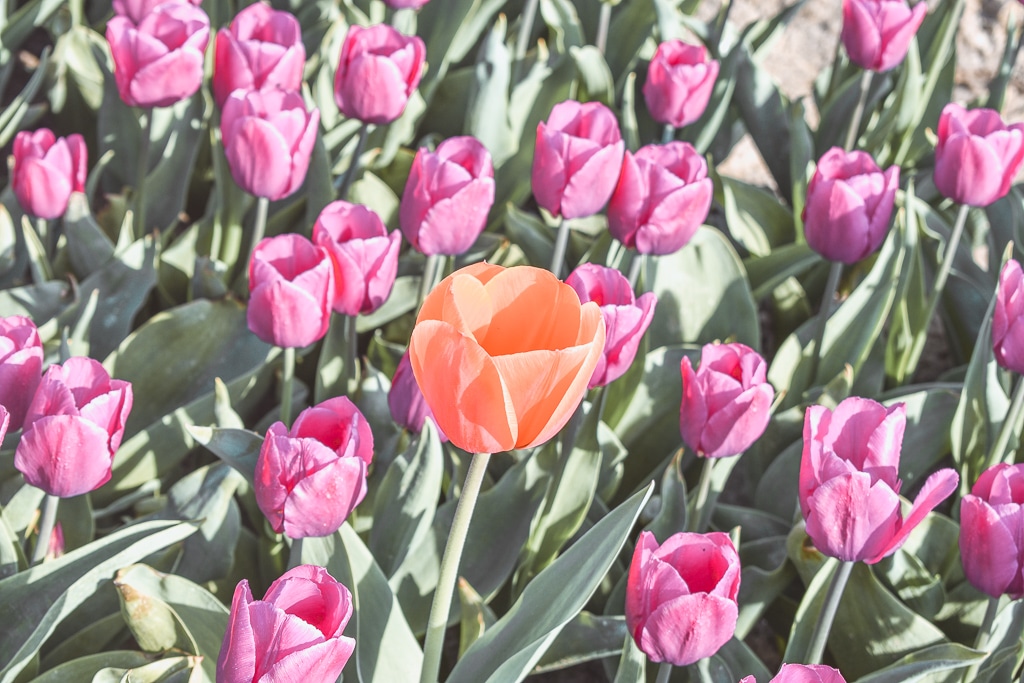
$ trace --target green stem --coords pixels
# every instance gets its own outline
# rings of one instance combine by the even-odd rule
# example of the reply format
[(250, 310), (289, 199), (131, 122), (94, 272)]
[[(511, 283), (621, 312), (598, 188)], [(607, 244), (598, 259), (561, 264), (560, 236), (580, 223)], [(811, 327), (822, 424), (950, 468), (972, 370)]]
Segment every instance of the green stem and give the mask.
[(628, 278), (631, 287), (635, 292), (638, 281), (646, 260), (646, 255), (638, 252), (634, 256), (630, 265), (630, 270)]
[(525, 58), (530, 37), (535, 19), (538, 4), (538, 0), (526, 0), (520, 20), (515, 49), (513, 70), (511, 83), (514, 87), (519, 81), (523, 62)]
[(821, 664), (830, 631), (835, 618), (842, 595), (851, 573), (854, 565), (854, 561), (847, 561), (841, 563), (836, 570), (829, 585), (821, 611), (813, 632), (810, 646), (805, 664)]
[(1003, 461), (1003, 456), (1010, 441), (1013, 436), (1014, 428), (1020, 420), (1022, 409), (1024, 405), (1024, 378), (1018, 378), (1011, 403), (989, 458), (989, 465)]
[(41, 518), (38, 536), (31, 561), (31, 566), (35, 566), (42, 563), (49, 549), (50, 541), (55, 524), (59, 501), (59, 497), (51, 494), (47, 494), (44, 499), (41, 511)]
[(253, 251), (265, 235), (269, 208), (269, 199), (265, 197), (257, 197), (256, 213), (252, 236), (249, 250), (250, 258)]
[(427, 256), (424, 268), (423, 276), (420, 285), (417, 309), (421, 307), (425, 299), (429, 293), (434, 287), (438, 269), (441, 259), (439, 255), (433, 254)]
[(472, 458), (457, 506), (441, 562), (439, 576), (429, 615), (424, 650), (423, 668), (421, 672), (420, 683), (438, 683), (443, 641), (463, 550), (469, 526), (490, 456), (490, 453), (476, 453)]
[(569, 229), (568, 222), (563, 216), (560, 221), (556, 236), (550, 269), (556, 277), (561, 278), (561, 271), (566, 252), (569, 235)]
[(816, 321), (813, 352), (810, 379), (813, 384), (816, 380), (821, 359), (824, 336), (826, 325), (830, 312), (831, 305), (837, 291), (843, 267), (842, 262), (831, 262), (830, 271)]
[(675, 139), (675, 135), (676, 131), (675, 127), (671, 124), (665, 123), (662, 134), (662, 144), (667, 144), (671, 142)]
[(360, 158), (367, 141), (370, 124), (364, 122), (359, 131), (356, 146), (351, 158), (349, 167), (342, 177), (338, 186), (338, 198), (342, 200), (346, 199), (350, 188), (358, 171)]
[[(989, 597), (984, 617), (977, 633), (974, 648), (976, 650), (982, 650), (988, 646), (991, 635), (992, 628), (997, 614), (1000, 601), (999, 597)], [(975, 680), (981, 665), (985, 660), (983, 659), (966, 668), (962, 679), (962, 683), (970, 683)]]
[(952, 233), (933, 287), (932, 299), (929, 308), (929, 314), (925, 326), (926, 328), (942, 294), (952, 268), (959, 242), (963, 234), (970, 207), (965, 204), (960, 207), (957, 215)]
[(608, 34), (612, 8), (609, 1), (603, 1), (601, 5), (595, 45), (602, 55), (606, 52)]
[(698, 486), (696, 497), (694, 501), (693, 516), (689, 525), (691, 532), (703, 533), (709, 521), (713, 505), (708, 506), (708, 501), (712, 478), (712, 472), (715, 462), (715, 458), (705, 457)]
[(283, 350), (283, 361), (281, 390), (280, 413), (280, 419), (288, 428), (291, 423), (292, 397), (292, 389), (294, 373), (295, 359), (295, 349), (291, 347), (285, 347)]
[(146, 233), (146, 206), (145, 201), (146, 179), (148, 173), (149, 159), (149, 151), (151, 142), (152, 126), (152, 110), (144, 110), (141, 116), (142, 137), (140, 142), (137, 166), (137, 178), (135, 200), (135, 238), (140, 239)]
[(860, 91), (858, 101), (853, 113), (845, 144), (845, 150), (849, 153), (855, 146), (871, 83), (873, 74), (872, 70), (864, 70), (860, 84)]
[(354, 396), (359, 381), (359, 372), (357, 368), (358, 360), (358, 345), (357, 316), (346, 315), (344, 319), (345, 345), (346, 356), (344, 370), (344, 389), (347, 396)]
[(673, 665), (669, 662), (662, 662), (660, 665), (655, 683), (668, 683), (671, 676)]
[(56, 253), (56, 240), (50, 232), (51, 224), (46, 218), (36, 217), (36, 231), (44, 250), (44, 255), (47, 261), (51, 263), (54, 261)]
[(292, 569), (302, 564), (302, 554), (303, 538), (292, 539), (289, 556), (288, 569)]

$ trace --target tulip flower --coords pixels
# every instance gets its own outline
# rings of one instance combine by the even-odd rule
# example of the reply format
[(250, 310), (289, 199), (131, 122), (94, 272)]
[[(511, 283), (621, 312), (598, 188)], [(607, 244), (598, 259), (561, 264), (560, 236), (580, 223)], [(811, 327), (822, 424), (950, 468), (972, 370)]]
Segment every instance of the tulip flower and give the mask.
[(636, 298), (628, 281), (618, 270), (590, 263), (584, 263), (575, 269), (566, 279), (566, 283), (574, 289), (583, 303), (592, 301), (600, 306), (606, 329), (604, 350), (588, 386), (592, 388), (606, 385), (622, 376), (631, 366), (643, 335), (653, 319), (656, 302), (656, 295), (650, 291)]
[(297, 93), (273, 88), (260, 91), (233, 91), (224, 103), (221, 125), (224, 148), (232, 175), (239, 187), (258, 197), (276, 200), (286, 197), (296, 191), (304, 181), (316, 138), (319, 119), (319, 109), (307, 112), (302, 96)]
[(700, 118), (707, 106), (719, 71), (719, 63), (709, 58), (706, 47), (688, 44), (680, 40), (670, 40), (659, 44), (648, 67), (647, 77), (642, 90), (647, 107), (655, 121), (678, 128), (690, 124)]
[(684, 357), (681, 363), (682, 383), (683, 387), (680, 414), (680, 429), (683, 440), (690, 449), (702, 457), (715, 458), (737, 455), (743, 452), (761, 436), (768, 424), (774, 391), (766, 379), (767, 364), (759, 353), (741, 343), (707, 344), (702, 348), (700, 365), (695, 373), (688, 357)]
[(12, 188), (20, 206), (29, 215), (50, 220), (62, 216), (66, 209), (71, 193), (84, 191), (88, 171), (87, 150), (83, 137), (78, 134), (72, 134), (65, 138), (57, 138), (51, 130), (43, 128), (35, 131), (20, 131), (15, 137), (13, 147)]
[(486, 226), (487, 215), (494, 203), (495, 187), (493, 166), (489, 151), (475, 138), (468, 135), (446, 139), (432, 152), (422, 147), (416, 154), (402, 197), (399, 215), (402, 232), (416, 250), (427, 255), (458, 255), (468, 250)]
[(992, 341), (994, 355), (999, 365), (1019, 374), (1024, 374), (1024, 273), (1019, 262), (1011, 258), (1003, 267), (1000, 274), (992, 324)]
[(1019, 532), (1024, 522), (1024, 464), (998, 463), (983, 472), (969, 494), (961, 501), (959, 547), (965, 575), (972, 585), (993, 598), (1006, 594), (1014, 600), (1024, 597), (1024, 543)]
[(834, 146), (822, 156), (807, 188), (807, 197), (803, 215), (805, 235), (809, 246), (828, 260), (850, 264), (857, 262), (877, 250), (883, 242), (888, 231), (899, 183), (899, 168), (894, 165), (883, 173), (868, 153), (860, 151), (847, 152)]
[(299, 22), (292, 13), (275, 10), (263, 2), (256, 2), (241, 10), (232, 21), (230, 27), (221, 29), (216, 37), (213, 88), (215, 102), (222, 107), (230, 93), (239, 88), (246, 91), (276, 88), (291, 92), (300, 92), (305, 61), (305, 51)]
[(258, 506), (266, 516), (275, 532), (284, 533), (293, 539), (326, 536), (336, 532), (367, 492), (366, 474), (373, 457), (373, 437), (367, 420), (347, 397), (337, 397), (301, 411), (290, 430), (281, 422), (275, 422), (268, 430), (256, 464), (254, 492)]
[(805, 415), (803, 451), (800, 470), (799, 499), (807, 531), (816, 548), (824, 554), (847, 562), (862, 561), (872, 564), (895, 552), (930, 511), (955, 490), (959, 479), (952, 469), (944, 469), (932, 474), (925, 482), (906, 519), (901, 512), (898, 471), (902, 441), (906, 422), (905, 407), (902, 403), (889, 408), (869, 399), (850, 397), (841, 402), (834, 411), (820, 405), (809, 406)]
[(389, 25), (382, 24), (366, 27), (351, 24), (342, 47), (341, 57), (334, 84), (336, 102), (341, 112), (347, 117), (378, 125), (396, 120), (403, 112), (412, 93), (418, 85), (422, 74), (426, 53), (425, 45), (419, 37), (403, 35)]
[(11, 430), (17, 430), (22, 428), (29, 404), (39, 383), (44, 355), (42, 345), (36, 326), (29, 318), (21, 316), (0, 317), (0, 403), (9, 412)]
[[(769, 683), (846, 683), (845, 679), (837, 669), (823, 665), (787, 664), (783, 664), (778, 673)], [(752, 676), (746, 676), (739, 683), (756, 683), (756, 679)]]
[[(396, 424), (413, 433), (420, 433), (425, 422), (428, 418), (437, 425), (432, 412), (425, 400), (413, 373), (409, 353), (405, 352), (401, 359), (392, 378), (391, 385), (388, 395), (388, 404), (391, 415)], [(439, 428), (438, 434), (442, 442), (448, 442), (447, 438)]]
[(389, 234), (378, 215), (367, 207), (342, 201), (334, 201), (326, 206), (319, 215), (313, 229), (313, 241), (329, 253), (336, 273), (333, 311), (352, 316), (377, 310), (389, 296), (396, 277), (402, 236), (397, 230)]
[(270, 585), (263, 600), (254, 600), (247, 580), (239, 581), (234, 593), (227, 626), (217, 664), (216, 679), (218, 683), (270, 683), (288, 681), (328, 682), (338, 678), (354, 650), (355, 640), (342, 635), (353, 611), (352, 597), (348, 589), (336, 580), (321, 566), (300, 565), (286, 572)]
[(603, 352), (606, 328), (597, 303), (581, 304), (575, 291), (545, 270), (527, 266), (508, 268), (480, 263), (460, 269), (441, 282), (426, 298), (412, 334), (409, 351), (415, 377), (440, 427), (453, 444), (468, 451), (489, 453), (534, 446), (549, 440), (565, 425), (579, 404)]
[(597, 214), (608, 201), (618, 181), (624, 153), (624, 145), (614, 113), (600, 102), (581, 103), (574, 101), (564, 101), (554, 106), (547, 121), (538, 123), (531, 177), (532, 190), (537, 203), (553, 215), (569, 219)]
[(110, 479), (114, 455), (120, 445), (133, 400), (131, 385), (128, 381), (112, 379), (100, 363), (90, 358), (72, 356), (62, 365), (51, 365), (44, 374), (27, 409), (22, 436), (15, 453), (14, 465), (24, 476), (27, 482), (53, 496), (63, 498), (75, 496), (97, 489)]
[(116, 15), (107, 22), (106, 36), (114, 63), (114, 76), (122, 100), (128, 105), (147, 108), (168, 106), (196, 94), (203, 80), (204, 53), (209, 39), (209, 19), (202, 10), (187, 2), (165, 2), (154, 7), (136, 22), (124, 15)]
[(959, 203), (974, 206), (986, 206), (1005, 196), (1009, 191), (1011, 184), (1024, 163), (1024, 124), (1019, 123), (1007, 126), (995, 110), (983, 108), (968, 110), (955, 103), (949, 103), (943, 109), (938, 122), (934, 178), (935, 185), (941, 193)]
[(247, 311), (248, 328), (263, 341), (280, 347), (295, 348), (304, 347), (322, 338), (327, 332), (335, 290), (333, 265), (327, 252), (299, 234), (290, 233), (264, 239), (255, 247), (249, 266), (249, 281), (250, 299)]
[(0, 446), (2, 446), (4, 438), (9, 427), (10, 423), (10, 415), (6, 408), (0, 403)]
[[(115, 14), (125, 16), (130, 19), (133, 23), (138, 24), (146, 14), (150, 13), (155, 7), (168, 1), (169, 0), (113, 0), (112, 4)], [(173, 0), (180, 2), (187, 2), (197, 7), (201, 4), (201, 0)]]
[(627, 578), (625, 612), (627, 628), (640, 649), (654, 662), (668, 662), (676, 666), (687, 666), (712, 655), (734, 636), (738, 615), (737, 599), (741, 575), (739, 556), (728, 534), (718, 532), (705, 534), (676, 533), (659, 546), (652, 532), (642, 531), (638, 540)]
[(927, 12), (927, 2), (917, 2), (912, 9), (905, 0), (843, 0), (843, 24), (840, 38), (852, 62), (864, 69), (880, 72), (891, 70), (903, 61), (911, 43)]
[(644, 254), (664, 255), (674, 253), (687, 244), (708, 216), (713, 193), (713, 184), (708, 175), (707, 162), (688, 142), (671, 142), (665, 145), (650, 145), (643, 147), (634, 154), (626, 151), (618, 183), (608, 205), (608, 227), (612, 235), (626, 246)]

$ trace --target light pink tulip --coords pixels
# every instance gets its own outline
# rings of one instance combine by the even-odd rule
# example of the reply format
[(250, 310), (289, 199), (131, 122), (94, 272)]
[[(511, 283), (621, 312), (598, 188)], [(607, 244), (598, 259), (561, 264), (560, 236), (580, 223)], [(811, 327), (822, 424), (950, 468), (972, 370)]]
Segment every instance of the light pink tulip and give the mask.
[[(778, 673), (769, 683), (846, 683), (845, 679), (837, 669), (823, 665), (787, 664), (783, 664)], [(756, 683), (754, 676), (746, 676), (739, 683)]]
[(1008, 192), (1014, 179), (1024, 163), (1024, 124), (1019, 123), (1007, 126), (995, 110), (983, 108), (968, 110), (955, 103), (949, 103), (943, 109), (938, 123), (935, 159), (934, 182), (941, 193), (959, 203), (974, 206), (986, 206), (1005, 196)]
[(643, 93), (647, 107), (655, 121), (678, 128), (694, 122), (703, 114), (709, 102), (719, 70), (719, 63), (709, 58), (706, 47), (688, 44), (680, 40), (671, 40), (660, 43), (649, 65)]
[(1005, 594), (1014, 600), (1024, 597), (1024, 538), (1021, 534), (1024, 527), (1024, 465), (999, 463), (983, 472), (969, 494), (961, 502), (959, 546), (965, 576), (975, 588), (995, 598)]
[(0, 317), (0, 405), (5, 406), (10, 414), (11, 429), (17, 430), (22, 428), (29, 405), (32, 400), (40, 380), (44, 355), (41, 341), (36, 327), (30, 318), (20, 316)]
[(954, 491), (958, 482), (958, 475), (949, 468), (932, 474), (925, 482), (905, 520), (900, 507), (898, 467), (906, 420), (904, 404), (898, 404), (889, 408), (869, 399), (850, 397), (841, 402), (834, 411), (819, 405), (810, 406), (805, 414), (803, 450), (800, 473), (799, 498), (807, 532), (817, 549), (826, 555), (845, 561), (862, 561), (872, 564), (895, 552), (931, 510)]
[[(427, 404), (413, 373), (408, 350), (402, 357), (392, 378), (391, 387), (388, 394), (388, 403), (390, 412), (395, 423), (407, 430), (416, 434), (421, 432), (425, 421), (429, 418), (436, 425), (436, 421), (430, 408)], [(442, 442), (448, 442), (447, 438), (441, 429), (437, 427), (438, 434)]]
[(426, 51), (423, 41), (417, 36), (405, 36), (387, 24), (364, 27), (353, 24), (349, 29), (341, 51), (341, 57), (335, 80), (335, 100), (341, 112), (347, 117), (378, 125), (389, 123), (401, 116), (412, 93), (418, 85), (422, 74)]
[(113, 0), (112, 4), (115, 14), (128, 17), (133, 23), (138, 24), (146, 14), (150, 13), (153, 9), (159, 5), (169, 1), (176, 2), (188, 2), (197, 7), (201, 4), (201, 0)]
[(881, 72), (891, 70), (903, 61), (911, 43), (927, 12), (927, 3), (922, 1), (910, 7), (905, 0), (843, 0), (843, 20), (841, 40), (852, 62), (865, 69)]
[(1024, 374), (1024, 273), (1019, 262), (1011, 258), (1003, 267), (1000, 274), (992, 325), (992, 341), (994, 355), (999, 365), (1019, 374)]
[(62, 216), (66, 209), (71, 193), (84, 191), (87, 175), (88, 155), (84, 140), (80, 134), (72, 134), (64, 138), (57, 138), (51, 130), (43, 128), (35, 131), (21, 131), (15, 137), (13, 149), (12, 188), (22, 209), (29, 215), (50, 220)]
[(286, 572), (270, 585), (262, 601), (254, 599), (247, 580), (240, 581), (235, 589), (227, 626), (217, 664), (216, 683), (317, 683), (337, 680), (354, 650), (355, 640), (342, 635), (353, 613), (352, 597), (348, 589), (336, 580), (321, 566), (301, 565)]

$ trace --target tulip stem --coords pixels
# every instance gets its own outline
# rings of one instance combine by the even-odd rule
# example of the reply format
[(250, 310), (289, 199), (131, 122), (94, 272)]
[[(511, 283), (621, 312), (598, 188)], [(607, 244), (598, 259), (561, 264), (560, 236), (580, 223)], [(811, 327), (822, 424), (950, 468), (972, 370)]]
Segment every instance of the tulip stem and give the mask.
[(369, 127), (369, 123), (364, 123), (359, 130), (356, 146), (354, 150), (350, 161), (350, 165), (341, 178), (338, 187), (338, 198), (342, 200), (346, 200), (350, 188), (358, 171), (360, 158), (367, 142)]
[(561, 278), (561, 271), (567, 248), (569, 233), (568, 221), (563, 216), (560, 221), (556, 237), (550, 269), (557, 278)]
[(538, 4), (538, 0), (526, 0), (525, 6), (521, 15), (514, 56), (515, 58), (511, 83), (514, 87), (519, 81), (522, 65), (525, 58), (530, 37), (535, 19)]
[[(974, 647), (975, 650), (982, 650), (988, 646), (991, 635), (992, 628), (997, 614), (1000, 602), (1000, 598), (990, 596), (987, 603), (985, 613), (976, 636)], [(962, 683), (970, 683), (975, 680), (981, 665), (985, 661), (983, 659), (966, 668), (962, 679)]]
[(293, 538), (291, 542), (288, 565), (289, 570), (294, 568), (302, 564), (302, 554), (303, 538)]
[(433, 254), (427, 256), (422, 279), (420, 285), (417, 309), (421, 307), (425, 299), (434, 286), (440, 259), (439, 255)]
[(925, 322), (925, 328), (928, 325), (947, 282), (965, 226), (970, 207), (962, 203), (957, 215), (952, 233), (933, 287), (933, 292), (928, 313), (928, 317)]
[(609, 0), (604, 0), (601, 5), (595, 45), (599, 52), (604, 55), (606, 51), (609, 28), (612, 8)]
[(842, 262), (836, 261), (831, 263), (828, 278), (815, 325), (814, 346), (810, 375), (811, 386), (814, 386), (817, 376), (821, 359), (823, 354), (823, 345), (825, 330), (831, 307), (832, 302), (837, 292), (843, 266)]
[(636, 253), (634, 256), (630, 265), (630, 271), (628, 277), (631, 288), (635, 291), (639, 281), (639, 277), (644, 268), (646, 258), (646, 254)]
[(986, 465), (990, 466), (1003, 461), (1004, 454), (1013, 436), (1014, 429), (1020, 420), (1022, 409), (1024, 405), (1024, 379), (1018, 379), (1014, 392), (1011, 404), (1008, 410)]
[(667, 144), (675, 140), (675, 136), (676, 130), (674, 126), (667, 122), (664, 126), (662, 136), (662, 144)]
[(705, 457), (698, 485), (696, 497), (694, 501), (693, 516), (688, 524), (690, 532), (703, 533), (709, 522), (713, 505), (709, 505), (708, 501), (712, 478), (712, 472), (715, 462), (715, 458)]
[(146, 229), (146, 213), (145, 194), (149, 163), (149, 153), (152, 130), (152, 110), (144, 110), (140, 116), (142, 133), (140, 142), (136, 173), (137, 177), (135, 199), (135, 238), (139, 239), (144, 236)]
[(856, 144), (860, 126), (867, 100), (873, 74), (872, 70), (864, 70), (860, 83), (860, 90), (857, 104), (854, 110), (847, 135), (845, 145), (846, 152), (852, 151)]
[(821, 664), (830, 631), (836, 615), (842, 595), (855, 563), (851, 561), (840, 562), (832, 578), (818, 619), (813, 631), (810, 645), (805, 664)]
[(294, 373), (295, 359), (295, 349), (291, 347), (285, 347), (283, 350), (283, 360), (281, 390), (280, 415), (280, 419), (286, 426), (290, 426), (291, 421), (292, 399), (292, 389)]
[(44, 499), (41, 510), (41, 516), (39, 532), (31, 561), (31, 566), (35, 566), (39, 564), (44, 560), (50, 545), (50, 541), (55, 524), (59, 501), (59, 497), (51, 494), (47, 494)]
[(356, 322), (356, 316), (345, 315), (344, 324), (346, 354), (344, 372), (344, 390), (347, 396), (354, 396), (359, 379), (358, 362), (358, 334)]
[(423, 666), (420, 679), (420, 683), (437, 683), (439, 674), (443, 641), (463, 550), (469, 526), (490, 456), (490, 453), (478, 453), (473, 455), (456, 509), (440, 566), (439, 576), (429, 616), (425, 641)]
[(655, 683), (668, 683), (671, 677), (673, 665), (669, 662), (662, 662), (660, 665)]

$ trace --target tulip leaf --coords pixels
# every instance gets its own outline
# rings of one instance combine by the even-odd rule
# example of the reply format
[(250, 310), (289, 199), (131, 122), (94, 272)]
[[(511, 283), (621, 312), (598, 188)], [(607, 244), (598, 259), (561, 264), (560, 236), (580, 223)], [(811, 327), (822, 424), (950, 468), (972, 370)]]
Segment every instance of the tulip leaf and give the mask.
[(491, 154), (495, 165), (499, 165), (517, 151), (518, 135), (510, 130), (508, 114), (512, 54), (506, 43), (507, 19), (500, 14), (485, 38), (473, 71), (473, 78), (468, 89), (468, 100), (465, 111), (465, 132), (479, 139)]
[(208, 117), (204, 96), (200, 93), (176, 103), (169, 107), (158, 107), (148, 110), (152, 120), (152, 139), (149, 150), (150, 161), (146, 178), (145, 194), (147, 229), (153, 227), (166, 229), (178, 221), (178, 216), (184, 209), (193, 169), (199, 152), (200, 144), (205, 135), (205, 122)]
[(0, 580), (17, 573), (27, 565), (26, 558), (23, 552), (19, 539), (4, 517), (0, 515)]
[[(60, 644), (47, 652), (40, 662), (40, 670), (48, 671), (70, 661), (87, 656), (107, 648), (117, 648), (130, 633), (126, 627), (124, 618), (119, 609), (116, 595), (111, 597), (101, 595), (79, 608), (72, 617), (64, 621), (51, 636), (51, 640)], [(75, 625), (88, 624), (75, 631)]]
[(70, 681), (91, 681), (96, 673), (106, 668), (116, 668), (126, 670), (146, 665), (151, 661), (149, 657), (139, 651), (121, 650), (113, 650), (84, 656), (70, 661), (48, 670), (41, 675), (31, 679), (31, 683), (66, 683)]
[(457, 588), (461, 606), (460, 623), (459, 657), (489, 628), (497, 621), (497, 617), (480, 596), (465, 579), (459, 579)]
[(581, 99), (588, 101), (598, 101), (610, 106), (615, 105), (615, 86), (612, 74), (603, 54), (593, 45), (584, 45), (580, 47), (570, 47), (569, 53), (577, 69), (581, 83), (582, 92)]
[(646, 683), (647, 678), (646, 673), (647, 656), (636, 644), (632, 636), (628, 635), (624, 640), (624, 644), (613, 683)]
[[(14, 315), (22, 315), (32, 318), (36, 325), (41, 327), (61, 312), (67, 305), (66, 298), (71, 290), (68, 283), (60, 281), (50, 281), (39, 284), (29, 285), (0, 290), (0, 310), (5, 316)], [(44, 339), (42, 330), (40, 336)]]
[(944, 643), (920, 649), (906, 656), (889, 666), (857, 679), (855, 683), (913, 683), (924, 679), (934, 673), (964, 668), (984, 658), (986, 654), (956, 643)]
[(597, 659), (619, 655), (622, 650), (624, 640), (630, 638), (624, 616), (608, 616), (596, 615), (583, 611), (571, 620), (558, 635), (536, 665), (534, 672), (539, 673), (561, 669)]
[(554, 232), (536, 215), (526, 213), (515, 207), (511, 202), (506, 205), (505, 224), (506, 232), (511, 240), (524, 252), (528, 264), (540, 266), (549, 264), (554, 247)]
[[(725, 176), (719, 176), (721, 190), (716, 192), (716, 200), (723, 205), (730, 236), (738, 242), (751, 256), (751, 260), (764, 259), (763, 272), (748, 271), (751, 285), (761, 293), (755, 296), (760, 300), (767, 292), (762, 291), (765, 281), (776, 280), (780, 282), (790, 275), (798, 275), (799, 271), (793, 272), (792, 260), (798, 264), (814, 253), (804, 244), (785, 244), (792, 241), (794, 233), (794, 215), (769, 192), (762, 188)], [(780, 245), (779, 249), (773, 251), (773, 245)], [(814, 256), (813, 262), (819, 261), (819, 257)], [(796, 260), (800, 255), (804, 259)]]
[(251, 486), (254, 481), (256, 463), (265, 438), (249, 430), (228, 428), (229, 429), (188, 426), (187, 431), (197, 442), (205, 447), (244, 476)]
[(101, 268), (114, 256), (115, 246), (108, 236), (103, 232), (90, 211), (86, 195), (79, 192), (72, 192), (63, 220), (69, 258), (76, 275), (82, 279)]

